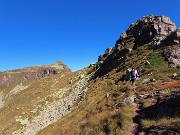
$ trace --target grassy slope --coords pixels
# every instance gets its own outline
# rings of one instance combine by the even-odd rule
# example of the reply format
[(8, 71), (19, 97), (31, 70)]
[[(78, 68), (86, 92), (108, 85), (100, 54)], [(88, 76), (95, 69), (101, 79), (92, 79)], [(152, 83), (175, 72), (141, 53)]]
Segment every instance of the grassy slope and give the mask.
[[(94, 83), (93, 79), (89, 84), (89, 88), (88, 93), (85, 99), (81, 102), (76, 105), (73, 112), (58, 122), (50, 126), (44, 130), (39, 133), (41, 135), (46, 134), (51, 135), (55, 135), (60, 133), (65, 134), (103, 134), (107, 132), (111, 134), (116, 133), (120, 133), (124, 134), (128, 129), (131, 123), (132, 119), (133, 110), (131, 106), (132, 105), (127, 106), (120, 110), (121, 109), (116, 109), (116, 104), (123, 100), (126, 97), (132, 94), (133, 93), (126, 93), (128, 94), (121, 97), (122, 91), (121, 93), (122, 88), (115, 85), (114, 81), (105, 77), (102, 82), (102, 78), (97, 79)], [(124, 112), (128, 112), (129, 113), (124, 113)]]
[[(140, 94), (150, 93), (155, 90), (161, 87), (162, 89), (162, 85), (179, 79), (179, 76), (172, 78), (174, 73), (180, 74), (179, 69), (168, 68), (167, 64), (164, 59), (161, 55), (161, 49), (157, 50), (150, 50), (146, 49), (146, 46), (141, 46), (136, 50), (128, 54), (125, 64), (125, 68), (119, 72), (121, 65), (107, 74), (99, 78), (90, 81), (88, 85), (89, 89), (87, 95), (83, 100), (78, 102), (74, 107), (73, 112), (69, 114), (63, 118), (59, 121), (51, 125), (40, 132), (39, 131), (39, 135), (59, 135), (59, 133), (64, 135), (79, 134), (128, 134), (128, 130), (132, 123), (132, 118), (134, 114), (134, 110), (132, 104), (128, 104), (120, 109), (116, 108), (116, 104), (121, 102), (127, 97), (133, 95), (130, 82), (118, 82), (119, 78), (125, 73), (126, 69), (130, 68), (135, 62), (137, 66), (143, 66), (144, 70), (142, 74), (142, 78), (138, 80), (138, 90)], [(30, 111), (33, 110), (33, 106), (38, 105), (44, 106), (45, 102), (40, 100), (42, 99), (58, 89), (63, 87), (70, 83), (71, 78), (77, 77), (80, 72), (85, 72), (84, 70), (82, 70), (77, 72), (65, 75), (65, 76), (58, 75), (54, 76), (49, 76), (45, 78), (40, 79), (32, 83), (28, 89), (17, 94), (10, 100), (5, 100), (5, 106), (0, 111), (0, 120), (4, 124), (0, 124), (1, 133), (6, 134), (10, 134), (14, 130), (20, 127), (18, 123), (15, 120), (15, 116), (27, 116), (31, 117), (38, 114), (31, 114)], [(161, 121), (155, 121), (143, 120), (143, 127), (148, 127), (152, 125), (156, 122), (159, 126), (163, 126)], [(5, 90), (4, 93), (8, 93), (16, 85), (12, 85), (10, 88), (0, 87)], [(151, 81), (145, 84), (142, 84), (141, 81), (148, 78), (151, 80), (156, 79), (156, 82)], [(144, 100), (144, 107), (147, 107), (151, 105), (149, 100)], [(172, 85), (164, 87), (163, 89), (171, 88), (175, 87), (179, 87), (179, 83), (176, 85)], [(162, 120), (165, 122), (167, 126), (171, 126), (171, 125), (166, 118)], [(172, 119), (172, 123), (178, 123), (180, 119)], [(147, 59), (151, 64), (149, 65), (145, 65)], [(54, 99), (49, 98), (47, 102), (52, 102)], [(87, 72), (92, 70), (87, 67), (86, 72)], [(123, 96), (123, 91), (127, 91)]]
[[(56, 123), (51, 125), (39, 133), (39, 135), (58, 135), (60, 132), (62, 135), (81, 134), (128, 134), (128, 130), (131, 125), (134, 112), (131, 104), (127, 105), (120, 109), (116, 109), (116, 104), (122, 101), (125, 97), (133, 95), (130, 87), (131, 83), (129, 82), (122, 82), (114, 83), (120, 78), (127, 68), (128, 68), (136, 62), (136, 66), (143, 66), (144, 70), (142, 74), (142, 78), (138, 82), (139, 90), (138, 88), (139, 94), (143, 94), (150, 93), (159, 88), (164, 84), (177, 80), (179, 76), (175, 78), (172, 77), (174, 73), (180, 74), (180, 70), (178, 69), (168, 68), (167, 64), (161, 54), (162, 50), (160, 49), (154, 50), (150, 50), (146, 49), (145, 50), (146, 46), (141, 46), (135, 51), (127, 55), (127, 59), (125, 65), (125, 69), (119, 72), (117, 72), (120, 66), (110, 72), (104, 76), (95, 80), (91, 80), (89, 83), (89, 88), (88, 93), (86, 97), (83, 101), (76, 105), (73, 112)], [(150, 81), (150, 82), (146, 84), (142, 84), (141, 81), (148, 78), (151, 80), (156, 79), (155, 83)], [(144, 127), (153, 125), (153, 121), (146, 122), (142, 122)], [(149, 100), (145, 100), (144, 103), (146, 107), (150, 106)], [(173, 85), (169, 88), (179, 87), (180, 84), (179, 81), (177, 85)], [(127, 93), (123, 96), (121, 96), (123, 90), (127, 90)], [(172, 122), (177, 123), (179, 122), (179, 119), (173, 119)], [(165, 125), (169, 126), (173, 123), (166, 121)], [(147, 59), (152, 65), (145, 65)], [(157, 124), (162, 122), (160, 121), (156, 121)], [(107, 95), (111, 95), (108, 98)], [(152, 73), (152, 75), (148, 74)]]
[[(46, 102), (50, 103), (57, 99), (52, 99), (49, 95), (68, 85), (74, 77), (78, 77), (80, 73), (85, 73), (85, 70), (80, 71), (76, 71), (78, 72), (62, 75), (63, 74), (58, 74), (54, 76), (47, 76), (47, 77), (32, 81), (33, 82), (21, 84), (24, 85), (30, 85), (28, 88), (14, 95), (13, 94), (11, 98), (5, 96), (17, 85), (13, 84), (7, 87), (8, 86), (0, 86), (0, 89), (3, 90), (4, 96), (5, 105), (0, 111), (0, 122), (4, 124), (0, 124), (0, 130), (1, 128), (0, 134), (2, 134), (6, 135), (10, 134), (15, 130), (21, 127), (19, 123), (15, 121), (17, 116), (22, 116), (22, 118), (29, 118), (30, 121), (34, 116), (38, 115), (38, 113), (41, 109), (41, 108), (45, 106)], [(74, 80), (72, 83), (76, 82), (78, 80)], [(34, 109), (35, 111), (38, 107), (37, 111), (33, 112)]]

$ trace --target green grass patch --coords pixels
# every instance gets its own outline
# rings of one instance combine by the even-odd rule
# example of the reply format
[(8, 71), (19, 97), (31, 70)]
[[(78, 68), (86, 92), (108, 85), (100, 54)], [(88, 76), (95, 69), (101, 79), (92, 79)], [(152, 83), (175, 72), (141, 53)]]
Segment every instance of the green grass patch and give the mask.
[(180, 75), (180, 68), (166, 68), (162, 70), (164, 73), (178, 73), (176, 74)]
[(161, 52), (154, 52), (150, 54), (148, 58), (150, 63), (150, 65), (149, 65), (145, 68), (150, 68), (148, 69), (155, 68), (161, 68), (159, 69), (167, 68), (167, 66), (165, 62), (164, 58), (161, 54)]
[(151, 79), (154, 79), (159, 80), (164, 78), (164, 75), (161, 73), (156, 73), (158, 74), (154, 74)]

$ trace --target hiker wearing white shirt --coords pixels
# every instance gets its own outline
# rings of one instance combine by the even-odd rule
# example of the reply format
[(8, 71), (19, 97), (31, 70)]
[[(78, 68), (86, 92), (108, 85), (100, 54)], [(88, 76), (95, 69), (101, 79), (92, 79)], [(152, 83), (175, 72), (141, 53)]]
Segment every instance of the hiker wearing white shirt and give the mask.
[(136, 82), (138, 75), (139, 77), (137, 70), (133, 67), (132, 66), (131, 75), (131, 79), (133, 88), (136, 88), (137, 86)]

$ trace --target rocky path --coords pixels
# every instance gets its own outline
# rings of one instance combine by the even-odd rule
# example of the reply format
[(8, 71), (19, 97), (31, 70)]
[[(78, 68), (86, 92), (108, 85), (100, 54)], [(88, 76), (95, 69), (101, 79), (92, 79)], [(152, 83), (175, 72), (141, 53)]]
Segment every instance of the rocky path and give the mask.
[[(180, 88), (178, 88), (171, 91), (169, 90), (163, 91), (157, 91), (150, 94), (141, 95), (137, 94), (136, 93), (136, 97), (134, 99), (133, 106), (135, 113), (133, 118), (133, 122), (132, 125), (129, 130), (129, 134), (132, 135), (137, 135), (146, 133), (159, 134), (161, 135), (170, 133), (172, 134), (179, 135), (180, 133), (180, 132), (172, 129), (165, 129), (157, 127), (151, 127), (147, 129), (143, 129), (141, 123), (142, 116), (144, 115), (144, 111), (143, 104), (142, 100), (149, 98), (152, 98), (152, 106), (157, 106), (161, 104), (163, 104), (162, 105), (166, 103), (166, 105), (169, 101), (180, 97), (180, 92), (178, 92), (180, 89)], [(173, 92), (172, 91), (176, 92), (175, 93), (168, 96), (162, 96), (162, 94), (167, 93)], [(158, 96), (159, 98), (160, 99), (156, 99), (153, 97)], [(177, 101), (173, 101), (171, 102), (175, 102)], [(166, 113), (168, 113), (167, 111)]]
[[(132, 104), (134, 109), (133, 123), (132, 124), (128, 131), (128, 135), (136, 135), (148, 133), (154, 133), (163, 135), (164, 134), (171, 133), (175, 134), (180, 135), (180, 131), (176, 131), (172, 129), (163, 129), (156, 127), (152, 127), (147, 129), (143, 129), (141, 123), (141, 119), (145, 118), (144, 117), (144, 110), (147, 108), (143, 108), (143, 104), (144, 100), (151, 99), (151, 107), (157, 106), (161, 107), (159, 105), (167, 104), (169, 102), (173, 102), (168, 104), (172, 104), (179, 101), (178, 99), (179, 97), (180, 99), (180, 88), (175, 88), (173, 89), (169, 89), (161, 91), (158, 90), (151, 93), (141, 94), (135, 94), (135, 96), (126, 97), (124, 100), (116, 104), (116, 107), (119, 109), (124, 106)], [(177, 99), (177, 101), (173, 101), (173, 99)], [(153, 111), (158, 110), (158, 108)], [(166, 111), (165, 113), (167, 113)], [(152, 113), (151, 114), (152, 116)]]
[(137, 93), (136, 96), (134, 99), (133, 107), (135, 112), (133, 119), (133, 122), (129, 132), (130, 135), (139, 135), (142, 129), (140, 120), (141, 118), (141, 112), (143, 108), (143, 104), (141, 100), (141, 99)]

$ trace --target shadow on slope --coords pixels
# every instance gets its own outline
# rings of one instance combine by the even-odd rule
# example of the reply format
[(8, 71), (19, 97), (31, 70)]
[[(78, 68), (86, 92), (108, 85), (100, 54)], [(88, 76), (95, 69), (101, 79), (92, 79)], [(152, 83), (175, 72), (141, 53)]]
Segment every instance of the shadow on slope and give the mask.
[(143, 111), (144, 119), (148, 119), (153, 120), (160, 119), (165, 117), (176, 118), (180, 117), (180, 103), (179, 105), (180, 99), (180, 94), (176, 95), (173, 95), (169, 97), (165, 100), (161, 102), (162, 101), (156, 102), (158, 103), (154, 105), (146, 108)]
[(126, 54), (130, 52), (129, 51), (127, 48), (124, 48), (117, 52), (114, 52), (108, 56), (104, 62), (98, 70), (97, 70), (95, 74), (95, 78), (92, 79), (94, 79), (98, 77), (101, 77), (105, 75), (109, 72), (118, 67), (121, 66), (121, 67), (118, 72), (119, 72), (122, 68), (123, 70), (125, 65), (124, 65), (126, 58)]
[[(150, 126), (143, 129), (143, 132), (146, 134), (155, 134), (159, 135), (170, 134), (180, 134), (180, 124), (178, 120), (180, 117), (180, 103), (179, 105), (180, 99), (180, 93), (176, 94), (174, 94), (168, 97), (163, 101), (161, 101), (161, 99), (158, 100), (156, 104), (146, 108), (144, 108), (142, 112), (143, 118), (144, 119), (152, 121), (154, 121), (157, 123), (158, 121), (162, 121), (164, 118), (163, 125), (158, 125), (154, 124)], [(173, 119), (177, 120), (173, 122), (169, 122), (173, 120)]]

